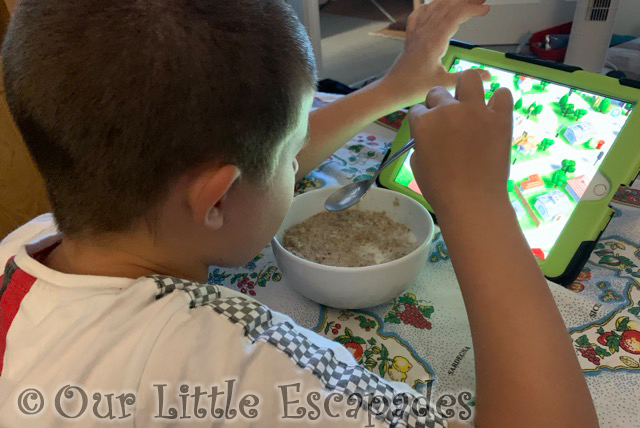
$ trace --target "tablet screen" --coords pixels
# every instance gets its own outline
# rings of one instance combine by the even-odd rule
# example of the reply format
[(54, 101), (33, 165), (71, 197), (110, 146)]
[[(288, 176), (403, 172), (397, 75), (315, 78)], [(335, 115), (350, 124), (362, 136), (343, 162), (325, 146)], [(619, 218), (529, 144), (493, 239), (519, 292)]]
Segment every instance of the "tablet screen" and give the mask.
[[(580, 199), (612, 146), (634, 107), (632, 103), (607, 97), (559, 84), (461, 59), (455, 59), (449, 72), (458, 72), (472, 68), (486, 69), (491, 75), (491, 80), (484, 83), (487, 101), (499, 87), (506, 87), (512, 91), (514, 99), (514, 127), (511, 151), (511, 164), (508, 191), (511, 202), (525, 236), (535, 256), (544, 260), (555, 243)], [(395, 178), (396, 182), (419, 193), (419, 188), (414, 180), (408, 155)]]

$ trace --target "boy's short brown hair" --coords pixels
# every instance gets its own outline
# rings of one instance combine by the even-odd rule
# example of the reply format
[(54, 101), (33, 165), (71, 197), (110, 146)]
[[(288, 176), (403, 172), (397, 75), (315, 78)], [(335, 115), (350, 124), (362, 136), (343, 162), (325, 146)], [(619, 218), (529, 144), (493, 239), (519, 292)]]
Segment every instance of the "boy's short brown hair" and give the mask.
[(14, 118), (44, 179), (58, 225), (65, 234), (118, 232), (130, 229), (138, 220), (145, 219), (161, 201), (174, 181), (189, 169), (204, 162), (217, 160), (237, 165), (248, 178), (262, 181), (270, 175), (275, 149), (300, 116), (300, 98), (315, 86), (315, 65), (308, 38), (288, 5), (282, 0), (129, 0), (107, 1), (75, 0), (20, 0), (3, 45), (5, 93)]

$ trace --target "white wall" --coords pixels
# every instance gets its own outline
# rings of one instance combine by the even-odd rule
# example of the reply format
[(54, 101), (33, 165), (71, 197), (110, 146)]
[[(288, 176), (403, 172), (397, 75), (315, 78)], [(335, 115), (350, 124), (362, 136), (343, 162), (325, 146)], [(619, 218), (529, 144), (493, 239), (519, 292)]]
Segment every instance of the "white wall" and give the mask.
[(640, 0), (621, 0), (621, 2), (617, 17), (615, 22), (614, 31), (617, 34), (629, 34), (640, 38)]
[(501, 0), (499, 4), (492, 4), (490, 13), (483, 17), (473, 19), (462, 25), (459, 31), (453, 38), (481, 45), (517, 44), (527, 32), (534, 33), (572, 20), (576, 3), (563, 0), (534, 0), (530, 2), (518, 4), (504, 4), (508, 3), (518, 3), (518, 1)]
[[(518, 43), (523, 35), (530, 31), (534, 33), (572, 20), (575, 9), (575, 1), (571, 0), (488, 0), (489, 4), (493, 3), (491, 12), (485, 17), (474, 19), (463, 25), (460, 30), (454, 37), (458, 39), (481, 45), (510, 44)], [(614, 30), (617, 34), (630, 34), (640, 37), (640, 0), (621, 0)]]
[(321, 38), (319, 11), (319, 0), (286, 0), (291, 5), (306, 28), (312, 44), (316, 61), (318, 73), (322, 75), (322, 61)]

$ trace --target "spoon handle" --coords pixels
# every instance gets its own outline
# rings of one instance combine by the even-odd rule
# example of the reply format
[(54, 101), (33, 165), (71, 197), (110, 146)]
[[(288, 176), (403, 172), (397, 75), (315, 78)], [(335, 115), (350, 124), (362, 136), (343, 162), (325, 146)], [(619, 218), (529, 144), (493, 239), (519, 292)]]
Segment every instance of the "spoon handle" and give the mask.
[(376, 178), (382, 171), (384, 169), (395, 161), (401, 156), (411, 149), (415, 144), (413, 137), (410, 141), (397, 152), (386, 160), (385, 162), (381, 164), (374, 178)]

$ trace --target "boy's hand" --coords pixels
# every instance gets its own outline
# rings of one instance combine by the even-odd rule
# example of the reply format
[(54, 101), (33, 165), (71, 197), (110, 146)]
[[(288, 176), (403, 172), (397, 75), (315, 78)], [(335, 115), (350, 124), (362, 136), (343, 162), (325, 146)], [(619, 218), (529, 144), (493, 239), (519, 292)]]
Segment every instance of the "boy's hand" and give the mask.
[(408, 18), (404, 51), (383, 79), (395, 96), (399, 97), (404, 105), (412, 105), (422, 101), (424, 94), (431, 88), (437, 86), (453, 87), (457, 80), (457, 75), (448, 73), (441, 63), (442, 58), (447, 51), (449, 39), (457, 32), (460, 25), (473, 17), (487, 15), (490, 6), (484, 5), (485, 0), (435, 0), (431, 3), (423, 5), (416, 9)]
[[(593, 428), (598, 427), (597, 415), (572, 344), (548, 286), (509, 202), (506, 186), (512, 133), (513, 99), (508, 89), (499, 89), (486, 106), (481, 77), (473, 69), (463, 73), (459, 81), (455, 98), (441, 88), (435, 88), (427, 95), (426, 106), (416, 106), (410, 113), (410, 125), (416, 143), (412, 166), (420, 187), (439, 217), (439, 223), (464, 301), (471, 330), (476, 371), (476, 403), (474, 424), (479, 427), (503, 427), (536, 428), (543, 426)], [(509, 342), (515, 331), (527, 329), (528, 347), (515, 349)], [(580, 406), (581, 412), (566, 412), (570, 406)]]
[(508, 202), (507, 191), (513, 116), (513, 100), (510, 90), (501, 87), (486, 104), (481, 78), (478, 72), (469, 69), (460, 75), (455, 98), (442, 87), (436, 87), (428, 93), (425, 106), (417, 105), (410, 112), (411, 135), (416, 139), (415, 151), (411, 159), (412, 169), (421, 190), (438, 215), (444, 215), (470, 211), (480, 213), (491, 207), (502, 206)]
[(421, 102), (428, 90), (435, 86), (453, 86), (458, 76), (447, 72), (440, 62), (446, 52), (450, 37), (454, 35), (460, 25), (472, 17), (484, 15), (489, 11), (489, 7), (483, 4), (485, 0), (435, 0), (431, 3), (417, 8), (409, 18), (407, 25), (407, 37), (404, 50), (385, 77), (351, 94), (314, 111), (310, 116), (310, 142), (298, 156), (299, 168), (298, 179), (309, 173), (347, 141), (373, 121), (398, 109)]

